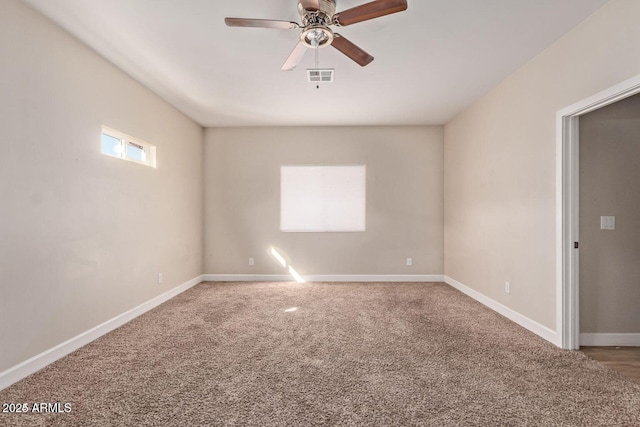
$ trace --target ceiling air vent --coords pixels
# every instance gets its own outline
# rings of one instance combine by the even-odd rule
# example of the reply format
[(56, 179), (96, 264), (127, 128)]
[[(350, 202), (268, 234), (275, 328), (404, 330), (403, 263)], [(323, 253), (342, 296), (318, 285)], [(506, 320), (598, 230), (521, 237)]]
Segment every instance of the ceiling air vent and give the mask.
[(334, 82), (334, 69), (307, 69), (308, 81), (311, 83), (319, 83)]

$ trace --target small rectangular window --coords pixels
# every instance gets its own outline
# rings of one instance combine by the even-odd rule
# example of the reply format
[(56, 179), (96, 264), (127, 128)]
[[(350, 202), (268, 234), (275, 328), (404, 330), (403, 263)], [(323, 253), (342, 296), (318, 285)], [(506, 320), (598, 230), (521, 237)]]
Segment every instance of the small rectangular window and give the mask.
[(103, 154), (142, 164), (156, 168), (156, 147), (148, 143), (115, 130), (102, 126), (101, 151)]

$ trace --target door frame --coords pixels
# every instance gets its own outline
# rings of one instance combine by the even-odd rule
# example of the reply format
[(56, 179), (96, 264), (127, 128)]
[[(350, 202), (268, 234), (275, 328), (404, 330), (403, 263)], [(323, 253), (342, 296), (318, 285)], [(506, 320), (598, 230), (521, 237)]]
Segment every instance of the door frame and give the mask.
[(579, 350), (579, 249), (573, 245), (579, 240), (579, 118), (583, 115), (631, 96), (640, 93), (640, 74), (625, 81), (562, 109), (556, 113), (556, 299), (556, 322), (559, 340), (556, 344), (564, 349)]

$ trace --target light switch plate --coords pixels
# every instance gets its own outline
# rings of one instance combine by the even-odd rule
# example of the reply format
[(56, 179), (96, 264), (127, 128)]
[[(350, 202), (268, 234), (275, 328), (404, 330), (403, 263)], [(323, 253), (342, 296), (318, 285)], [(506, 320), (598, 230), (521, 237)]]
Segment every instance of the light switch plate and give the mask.
[(601, 230), (615, 230), (615, 216), (601, 216), (601, 222), (600, 226)]

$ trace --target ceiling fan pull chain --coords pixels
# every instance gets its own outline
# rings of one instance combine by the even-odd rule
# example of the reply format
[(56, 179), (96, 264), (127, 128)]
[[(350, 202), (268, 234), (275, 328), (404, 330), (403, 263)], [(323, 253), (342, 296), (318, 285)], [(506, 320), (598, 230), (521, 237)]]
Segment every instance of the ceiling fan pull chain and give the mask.
[[(316, 70), (319, 70), (319, 44), (316, 44), (315, 49), (315, 66)], [(319, 82), (316, 86), (316, 89), (319, 89)]]

